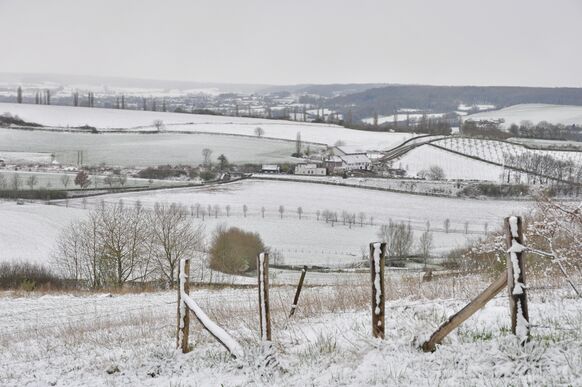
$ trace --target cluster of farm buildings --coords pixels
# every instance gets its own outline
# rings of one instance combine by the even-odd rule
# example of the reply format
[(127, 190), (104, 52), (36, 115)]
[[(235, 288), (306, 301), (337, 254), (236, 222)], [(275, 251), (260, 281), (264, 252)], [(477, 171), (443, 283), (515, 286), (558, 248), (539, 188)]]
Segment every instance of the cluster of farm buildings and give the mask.
[[(329, 155), (320, 160), (307, 160), (304, 162), (296, 164), (293, 173), (296, 175), (305, 175), (322, 176), (334, 174), (341, 174), (356, 171), (364, 172), (372, 170), (372, 155), (365, 153), (354, 153), (336, 152), (337, 154)], [(273, 164), (266, 164), (262, 166), (262, 173), (280, 173), (281, 169), (279, 165)]]

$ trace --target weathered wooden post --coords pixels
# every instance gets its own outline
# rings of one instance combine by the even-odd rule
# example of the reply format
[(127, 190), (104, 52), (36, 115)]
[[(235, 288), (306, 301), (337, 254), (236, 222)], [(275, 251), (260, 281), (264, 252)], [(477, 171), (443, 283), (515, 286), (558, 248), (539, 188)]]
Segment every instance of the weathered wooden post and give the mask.
[(523, 241), (522, 218), (515, 216), (505, 218), (506, 238), (508, 250), (507, 263), (507, 271), (509, 300), (511, 319), (511, 325), (512, 333), (518, 336), (523, 345), (529, 338), (530, 329), (525, 278), (524, 251)]
[(462, 309), (453, 315), (445, 322), (431, 335), (429, 339), (422, 344), (421, 348), (426, 352), (434, 351), (437, 345), (441, 343), (446, 336), (480, 309), (489, 301), (502, 291), (507, 284), (507, 273), (503, 272), (495, 282), (493, 283), (478, 296)]
[(271, 332), (270, 319), (269, 300), (268, 263), (268, 253), (260, 253), (257, 258), (258, 287), (259, 293), (259, 304), (260, 326), (261, 341), (271, 341)]
[(296, 291), (291, 309), (289, 316), (290, 319), (294, 314), (296, 310), (299, 298), (302, 288), (307, 270), (307, 266), (305, 265), (302, 270), (299, 282)]
[(384, 281), (385, 253), (386, 243), (370, 243), (370, 262), (372, 289), (372, 332), (374, 337), (383, 339), (385, 335), (385, 304)]
[(178, 299), (177, 312), (178, 318), (177, 341), (177, 348), (181, 348), (182, 353), (189, 353), (189, 333), (190, 317), (189, 310), (182, 296), (182, 292), (188, 295), (189, 291), (190, 260), (188, 258), (180, 260), (178, 276)]

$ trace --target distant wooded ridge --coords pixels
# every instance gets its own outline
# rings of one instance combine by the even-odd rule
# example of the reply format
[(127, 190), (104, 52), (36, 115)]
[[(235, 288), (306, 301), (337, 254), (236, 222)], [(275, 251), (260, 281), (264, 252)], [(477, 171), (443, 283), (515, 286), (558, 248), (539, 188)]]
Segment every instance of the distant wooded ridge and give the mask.
[(352, 106), (354, 119), (370, 117), (375, 113), (389, 115), (400, 109), (413, 109), (430, 110), (437, 113), (457, 110), (459, 104), (471, 105), (476, 104), (493, 104), (497, 109), (517, 104), (534, 103), (568, 105), (577, 105), (582, 106), (582, 88), (556, 88), (492, 86), (488, 87), (472, 86), (434, 86), (412, 85), (393, 85), (382, 87), (374, 88), (360, 92), (332, 98), (325, 102), (331, 107), (343, 107)]

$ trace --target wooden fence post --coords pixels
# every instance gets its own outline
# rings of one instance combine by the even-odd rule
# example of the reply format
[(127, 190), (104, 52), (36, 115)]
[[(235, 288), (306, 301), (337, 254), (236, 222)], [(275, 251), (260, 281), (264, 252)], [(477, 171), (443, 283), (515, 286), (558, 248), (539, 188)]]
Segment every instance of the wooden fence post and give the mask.
[(385, 333), (385, 299), (384, 278), (385, 256), (386, 243), (378, 243), (370, 243), (370, 267), (372, 287), (372, 332), (374, 337), (384, 339)]
[(512, 216), (505, 218), (506, 238), (508, 250), (507, 263), (507, 271), (509, 300), (511, 319), (511, 325), (512, 333), (518, 336), (523, 345), (529, 338), (530, 329), (527, 298), (525, 282), (524, 248), (523, 243), (522, 217)]
[(431, 335), (429, 339), (422, 344), (422, 349), (426, 352), (433, 351), (436, 349), (436, 345), (440, 344), (446, 336), (480, 309), (506, 286), (508, 281), (507, 273), (505, 272), (498, 276), (500, 277), (478, 296), (462, 309), (453, 315), (445, 322)]
[(257, 257), (258, 288), (259, 292), (259, 305), (260, 327), (261, 341), (271, 341), (270, 311), (269, 308), (269, 293), (268, 270), (269, 266), (268, 261), (268, 253), (260, 253)]
[(190, 263), (189, 258), (180, 260), (178, 275), (178, 298), (177, 313), (178, 317), (177, 342), (177, 348), (181, 348), (182, 353), (189, 353), (189, 336), (190, 314), (187, 306), (181, 295), (183, 290), (184, 294), (189, 294), (189, 285)]
[(289, 316), (290, 319), (294, 314), (296, 310), (299, 298), (302, 288), (307, 269), (307, 266), (305, 265), (302, 270), (300, 278), (297, 289), (295, 294), (294, 299)]

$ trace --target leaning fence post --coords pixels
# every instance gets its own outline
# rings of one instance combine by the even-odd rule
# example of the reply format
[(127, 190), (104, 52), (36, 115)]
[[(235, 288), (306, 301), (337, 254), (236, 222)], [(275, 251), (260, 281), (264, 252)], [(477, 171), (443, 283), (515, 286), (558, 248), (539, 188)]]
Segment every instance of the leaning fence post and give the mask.
[(506, 238), (508, 249), (507, 264), (509, 300), (511, 319), (511, 325), (512, 333), (518, 336), (522, 344), (526, 342), (529, 338), (529, 318), (525, 280), (524, 249), (523, 242), (522, 217), (512, 216), (505, 219)]
[(293, 316), (296, 310), (299, 298), (302, 288), (307, 269), (307, 266), (305, 265), (302, 270), (299, 282), (296, 291), (291, 309), (289, 316), (289, 318)]
[(260, 327), (261, 341), (271, 341), (271, 332), (270, 319), (269, 300), (268, 265), (268, 253), (260, 253), (257, 258), (258, 287), (259, 293), (259, 305)]
[(385, 329), (384, 325), (385, 319), (385, 303), (384, 280), (385, 252), (386, 243), (370, 243), (370, 261), (372, 290), (372, 332), (374, 337), (383, 339), (385, 334)]
[(183, 354), (189, 352), (189, 334), (190, 314), (187, 306), (181, 295), (183, 290), (184, 294), (189, 294), (189, 284), (190, 262), (188, 258), (180, 260), (178, 276), (178, 298), (177, 313), (178, 317), (177, 342), (177, 348), (181, 349)]

